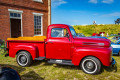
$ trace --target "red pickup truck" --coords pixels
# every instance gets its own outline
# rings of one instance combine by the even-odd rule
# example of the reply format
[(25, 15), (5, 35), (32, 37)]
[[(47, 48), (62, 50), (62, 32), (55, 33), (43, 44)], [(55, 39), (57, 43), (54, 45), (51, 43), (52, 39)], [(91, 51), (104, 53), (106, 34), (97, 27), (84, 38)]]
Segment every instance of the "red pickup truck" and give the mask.
[(14, 58), (16, 56), (17, 63), (21, 66), (29, 66), (32, 62), (34, 60), (44, 60), (44, 59), (48, 60), (48, 63), (58, 64), (69, 65), (79, 66), (85, 73), (90, 74), (98, 74), (101, 70), (102, 66), (111, 66), (112, 64), (112, 54), (111, 41), (107, 39), (101, 39), (85, 37), (77, 37), (77, 35), (73, 27), (68, 25), (62, 24), (53, 24), (49, 26), (48, 25), (47, 34), (47, 38), (43, 41), (35, 41), (17, 40), (7, 40), (7, 48), (9, 55), (9, 56)]

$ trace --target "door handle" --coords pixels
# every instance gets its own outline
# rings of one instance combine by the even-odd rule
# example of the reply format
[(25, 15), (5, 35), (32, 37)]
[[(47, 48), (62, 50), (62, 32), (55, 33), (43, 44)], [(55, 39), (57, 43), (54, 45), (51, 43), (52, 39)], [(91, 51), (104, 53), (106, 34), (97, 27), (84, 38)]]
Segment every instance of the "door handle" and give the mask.
[(45, 42), (46, 45), (48, 42)]

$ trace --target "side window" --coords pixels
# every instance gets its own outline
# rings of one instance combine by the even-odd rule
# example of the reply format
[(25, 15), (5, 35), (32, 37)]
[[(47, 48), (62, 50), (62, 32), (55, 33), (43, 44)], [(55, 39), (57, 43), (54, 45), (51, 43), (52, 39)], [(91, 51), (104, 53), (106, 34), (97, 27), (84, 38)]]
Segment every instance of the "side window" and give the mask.
[(63, 28), (53, 28), (51, 32), (51, 37), (69, 37), (69, 33), (68, 33), (67, 29)]

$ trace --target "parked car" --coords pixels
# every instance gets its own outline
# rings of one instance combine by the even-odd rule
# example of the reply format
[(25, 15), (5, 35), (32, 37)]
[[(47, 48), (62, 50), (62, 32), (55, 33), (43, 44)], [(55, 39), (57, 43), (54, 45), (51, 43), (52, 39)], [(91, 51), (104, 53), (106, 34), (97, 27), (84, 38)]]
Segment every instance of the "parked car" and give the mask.
[(89, 36), (92, 38), (99, 38), (108, 39), (106, 37), (98, 36)]
[(116, 36), (118, 34), (112, 34), (109, 36)]
[[(32, 60), (37, 60), (41, 61), (47, 59), (48, 61), (48, 63), (66, 65), (70, 65), (79, 66), (83, 71), (84, 72), (88, 74), (97, 74), (101, 72), (102, 66), (108, 66), (115, 65), (115, 61), (116, 60), (112, 59), (112, 47), (110, 46), (111, 42), (110, 40), (106, 39), (101, 39), (86, 37), (77, 37), (77, 35), (73, 27), (68, 25), (62, 24), (53, 24), (47, 27), (47, 38), (42, 41), (37, 40), (33, 39), (28, 39), (23, 37), (21, 41), (20, 39), (22, 38), (15, 38), (7, 40), (7, 48), (9, 56), (15, 58), (15, 56), (17, 56), (16, 59), (17, 63), (21, 66), (25, 67), (26, 66), (30, 66), (30, 65), (32, 62)], [(38, 39), (40, 38), (39, 36)]]
[(115, 24), (120, 24), (120, 18), (118, 18), (115, 22)]
[(112, 36), (106, 37), (109, 39), (113, 42), (116, 43), (114, 42), (118, 42), (116, 41), (120, 39), (120, 35), (114, 35), (116, 36)]
[(118, 40), (118, 41), (114, 43), (112, 41), (111, 45), (113, 48), (113, 55), (117, 55), (120, 56), (120, 40)]
[(84, 37), (86, 36), (82, 33), (77, 33), (77, 36), (80, 37)]

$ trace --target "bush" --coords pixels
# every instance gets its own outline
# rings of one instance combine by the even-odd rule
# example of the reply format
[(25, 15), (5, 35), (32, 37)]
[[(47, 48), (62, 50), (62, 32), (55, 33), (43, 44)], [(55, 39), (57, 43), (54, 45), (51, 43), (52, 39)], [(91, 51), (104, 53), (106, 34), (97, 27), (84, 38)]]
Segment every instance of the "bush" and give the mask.
[(4, 40), (2, 41), (1, 39), (0, 48), (4, 49), (5, 47), (5, 41)]
[(4, 51), (5, 47), (6, 49), (5, 42), (4, 40), (0, 40), (0, 54), (5, 54), (5, 49)]

